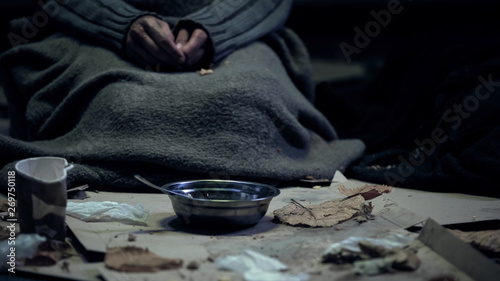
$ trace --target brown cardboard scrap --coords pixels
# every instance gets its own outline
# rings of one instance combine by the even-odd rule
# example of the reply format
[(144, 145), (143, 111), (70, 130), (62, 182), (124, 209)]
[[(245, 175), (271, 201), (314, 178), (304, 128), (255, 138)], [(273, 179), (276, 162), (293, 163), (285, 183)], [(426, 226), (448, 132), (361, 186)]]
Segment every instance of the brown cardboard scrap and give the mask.
[(122, 272), (155, 272), (161, 270), (176, 269), (181, 267), (183, 263), (183, 259), (170, 259), (161, 257), (149, 251), (147, 248), (145, 249), (133, 246), (122, 247), (108, 248), (105, 257), (105, 264), (107, 268), (113, 269)]
[(493, 230), (475, 231), (465, 232), (458, 230), (449, 230), (463, 241), (471, 245), (479, 250), (488, 254), (500, 254), (500, 230)]
[(72, 250), (71, 246), (67, 243), (53, 240), (47, 240), (39, 245), (38, 250), (33, 258), (26, 259), (25, 264), (27, 266), (50, 266), (56, 264), (60, 260), (68, 257), (72, 255), (71, 250)]
[(374, 185), (366, 184), (362, 186), (352, 189), (346, 188), (343, 184), (338, 187), (339, 192), (349, 197), (349, 196), (353, 196), (358, 194), (362, 195), (365, 200), (369, 200), (379, 196), (383, 194), (383, 193), (387, 193), (391, 192), (392, 188), (391, 186), (383, 185)]
[(337, 199), (328, 201), (315, 205), (309, 205), (306, 207), (292, 203), (274, 211), (273, 213), (275, 217), (279, 222), (290, 225), (295, 226), (324, 227), (330, 227), (339, 223), (350, 219), (358, 215), (361, 207), (366, 202), (361, 195), (358, 195), (341, 201)]

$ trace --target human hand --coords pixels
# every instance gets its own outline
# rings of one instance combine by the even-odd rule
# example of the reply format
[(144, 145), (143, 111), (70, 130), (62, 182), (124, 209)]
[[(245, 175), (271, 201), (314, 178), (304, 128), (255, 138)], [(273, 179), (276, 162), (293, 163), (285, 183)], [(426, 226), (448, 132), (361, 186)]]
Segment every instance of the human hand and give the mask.
[(204, 66), (203, 65), (206, 61), (207, 57), (210, 53), (210, 49), (211, 47), (209, 42), (207, 33), (202, 29), (196, 28), (190, 34), (187, 29), (181, 29), (178, 34), (175, 41), (177, 47), (181, 50), (185, 57), (185, 61), (183, 65), (183, 69), (197, 69)]
[(125, 46), (125, 51), (128, 57), (135, 62), (143, 66), (148, 66), (152, 67), (158, 65), (167, 65), (179, 68), (186, 60), (186, 55), (176, 45), (174, 37), (169, 25), (165, 22), (153, 16), (147, 15), (135, 20), (130, 27), (127, 36)]

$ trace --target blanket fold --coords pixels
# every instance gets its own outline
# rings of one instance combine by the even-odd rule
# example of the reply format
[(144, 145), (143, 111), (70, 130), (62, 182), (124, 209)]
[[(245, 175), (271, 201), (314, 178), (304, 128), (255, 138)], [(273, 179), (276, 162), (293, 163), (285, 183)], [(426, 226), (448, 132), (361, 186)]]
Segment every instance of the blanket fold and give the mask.
[(191, 178), (241, 178), (266, 181), (280, 181), (295, 180), (307, 176), (332, 177), (336, 170), (343, 170), (363, 153), (364, 145), (360, 140), (339, 140), (335, 131), (329, 122), (312, 104), (312, 90), (305, 96), (298, 88), (305, 92), (312, 85), (307, 58), (297, 36), (289, 31), (280, 31), (274, 39), (269, 37), (272, 47), (260, 41), (234, 52), (216, 67), (213, 74), (203, 76), (195, 72), (161, 73), (141, 69), (108, 50), (68, 36), (56, 33), (41, 41), (20, 46), (3, 54), (0, 59), (13, 121), (11, 137), (0, 136), (2, 176), (11, 169), (14, 162), (23, 158), (46, 155), (64, 157), (76, 165), (68, 177), (69, 185), (91, 183), (100, 187), (137, 187), (142, 185), (133, 179), (133, 174), (140, 173), (159, 183)]

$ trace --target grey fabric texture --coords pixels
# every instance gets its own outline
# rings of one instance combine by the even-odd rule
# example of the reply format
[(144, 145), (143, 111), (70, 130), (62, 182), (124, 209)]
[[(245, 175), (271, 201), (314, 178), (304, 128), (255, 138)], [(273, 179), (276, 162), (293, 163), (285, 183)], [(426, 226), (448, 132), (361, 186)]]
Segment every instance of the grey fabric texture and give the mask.
[(202, 76), (197, 72), (162, 73), (144, 70), (128, 62), (109, 50), (57, 33), (41, 41), (20, 46), (3, 54), (0, 58), (8, 99), (11, 107), (12, 137), (0, 136), (2, 176), (6, 175), (17, 160), (37, 156), (54, 156), (63, 157), (76, 166), (68, 174), (68, 187), (86, 183), (93, 187), (117, 189), (132, 187), (145, 187), (133, 178), (133, 174), (140, 174), (159, 184), (180, 180), (198, 178), (242, 179), (273, 183), (309, 177), (331, 178), (336, 170), (343, 170), (364, 152), (364, 144), (359, 140), (339, 140), (334, 129), (326, 118), (312, 105), (312, 81), (307, 53), (297, 36), (289, 30), (285, 29), (268, 36), (266, 41), (258, 41), (236, 51), (217, 64), (212, 74)]

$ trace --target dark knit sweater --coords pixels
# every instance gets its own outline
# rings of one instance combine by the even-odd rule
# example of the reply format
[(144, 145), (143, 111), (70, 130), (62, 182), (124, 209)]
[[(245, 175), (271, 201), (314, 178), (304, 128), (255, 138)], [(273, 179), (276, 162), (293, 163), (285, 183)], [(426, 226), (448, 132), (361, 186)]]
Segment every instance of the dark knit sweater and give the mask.
[(245, 45), (282, 26), (286, 20), (289, 13), (292, 0), (205, 0), (186, 1), (172, 0), (151, 0), (147, 1), (129, 0), (68, 0), (58, 5), (56, 1), (48, 1), (43, 8), (52, 15), (57, 24), (68, 31), (86, 35), (115, 50), (120, 52), (130, 24), (137, 18), (144, 15), (154, 15), (169, 23), (175, 34), (180, 28), (194, 23), (205, 29), (209, 36), (214, 50), (214, 63), (219, 61), (237, 48)]

